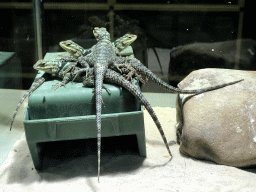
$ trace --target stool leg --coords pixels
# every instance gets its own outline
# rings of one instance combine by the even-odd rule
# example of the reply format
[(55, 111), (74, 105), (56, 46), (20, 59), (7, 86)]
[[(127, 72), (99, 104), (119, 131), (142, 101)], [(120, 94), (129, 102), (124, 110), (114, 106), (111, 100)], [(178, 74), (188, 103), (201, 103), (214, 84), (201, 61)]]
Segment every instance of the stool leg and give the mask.
[(40, 153), (41, 151), (38, 145), (36, 144), (38, 143), (28, 142), (27, 142), (30, 152), (35, 168), (35, 169), (40, 170), (42, 168), (41, 155)]
[(142, 133), (138, 133), (136, 134), (137, 138), (138, 145), (140, 156), (145, 157), (146, 157), (146, 147), (145, 138), (145, 134), (143, 131)]

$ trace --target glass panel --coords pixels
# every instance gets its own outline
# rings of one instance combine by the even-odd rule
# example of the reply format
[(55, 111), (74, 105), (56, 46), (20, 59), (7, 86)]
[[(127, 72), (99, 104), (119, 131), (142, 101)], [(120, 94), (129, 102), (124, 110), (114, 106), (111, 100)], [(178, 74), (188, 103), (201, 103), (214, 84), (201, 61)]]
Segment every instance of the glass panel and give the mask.
[(6, 18), (7, 22), (1, 22), (0, 39), (0, 45), (1, 61), (0, 68), (1, 66), (0, 83), (0, 87), (5, 88), (28, 89), (30, 86), (34, 77), (35, 72), (32, 67), (36, 60), (35, 53), (35, 40), (33, 20), (32, 13), (32, 9), (1, 9), (1, 14)]
[[(104, 27), (108, 30), (113, 41), (128, 33), (137, 35), (137, 39), (131, 46), (135, 57), (162, 80), (176, 87), (179, 82), (194, 70), (205, 68), (224, 68), (256, 71), (255, 57), (256, 53), (255, 28), (256, 22), (255, 11), (250, 9), (255, 7), (253, 1), (243, 0), (160, 0), (148, 3), (141, 0), (62, 0), (58, 1), (50, 0), (13, 0), (0, 2), (1, 21), (0, 34), (0, 106), (2, 110), (0, 117), (0, 141), (4, 144), (0, 151), (0, 157), (6, 157), (16, 141), (23, 133), (23, 113), (27, 105), (23, 105), (16, 118), (15, 130), (19, 131), (19, 135), (10, 139), (9, 128), (13, 113), (22, 96), (31, 86), (38, 72), (32, 67), (41, 56), (53, 55), (57, 52), (67, 52), (59, 46), (59, 42), (65, 40), (71, 40), (86, 49), (90, 48), (98, 42), (93, 33), (94, 27)], [(140, 87), (142, 91), (156, 104), (153, 106), (161, 106), (169, 104), (174, 108), (176, 97), (157, 93), (170, 93), (150, 81)], [(47, 134), (54, 138), (56, 134), (55, 128), (59, 129), (57, 124), (52, 124)], [(26, 110), (25, 117), (29, 120), (29, 110)], [(89, 97), (88, 104), (96, 104)], [(43, 113), (46, 111), (43, 106), (38, 111)], [(40, 3), (36, 10), (33, 3)], [(38, 48), (38, 42), (42, 42), (42, 48)], [(65, 101), (63, 105), (59, 105), (65, 110)], [(4, 159), (0, 158), (0, 166)], [(49, 86), (52, 92), (56, 90)], [(47, 102), (44, 97), (41, 102)], [(117, 124), (117, 118), (112, 125)], [(56, 101), (62, 100), (58, 97)], [(36, 21), (36, 16), (40, 17)], [(66, 89), (61, 89), (65, 93)], [(75, 106), (73, 110), (78, 110)], [(60, 78), (55, 80), (59, 82)]]
[[(43, 56), (48, 52), (60, 52), (64, 51), (59, 45), (59, 41), (70, 39), (84, 47), (89, 48), (96, 42), (94, 37), (92, 31), (95, 26), (106, 27), (111, 33), (112, 39), (115, 39), (127, 33), (132, 33), (138, 36), (137, 40), (132, 44), (134, 51), (135, 57), (166, 81), (175, 85), (186, 75), (192, 70), (203, 67), (202, 66), (174, 72), (178, 68), (169, 63), (172, 58), (172, 54), (171, 50), (178, 47), (199, 42), (210, 43), (228, 41), (243, 37), (243, 17), (243, 8), (240, 7), (241, 2), (232, 0), (228, 1), (204, 1), (196, 0), (192, 1), (182, 0), (178, 0), (151, 2), (146, 4), (142, 1), (116, 1), (106, 0), (90, 1), (78, 0), (70, 2), (66, 0), (58, 1), (53, 1), (47, 0), (42, 2), (42, 28)], [(3, 23), (1, 33), (1, 51), (15, 52), (20, 60), (22, 68), (22, 73), (18, 76), (22, 77), (22, 84), (21, 88), (28, 89), (36, 73), (32, 66), (36, 62), (38, 53), (36, 46), (32, 5), (31, 1), (24, 1), (13, 1), (0, 4), (1, 10), (13, 22)], [(150, 84), (146, 91), (154, 90)], [(113, 14), (112, 21), (109, 17), (111, 9)]]
[[(45, 32), (44, 39), (48, 44), (47, 51), (53, 52), (58, 51), (64, 51), (59, 45), (60, 41), (71, 39), (76, 42), (81, 40), (80, 44), (86, 44), (83, 40), (90, 39), (95, 39), (92, 32), (94, 24), (88, 20), (93, 20), (94, 16), (97, 15), (96, 19), (103, 23), (103, 25), (106, 25), (105, 22), (107, 11), (95, 11), (73, 10), (55, 10), (45, 9), (44, 12), (44, 20), (45, 20), (43, 28), (44, 32)], [(81, 46), (87, 46), (83, 45)]]

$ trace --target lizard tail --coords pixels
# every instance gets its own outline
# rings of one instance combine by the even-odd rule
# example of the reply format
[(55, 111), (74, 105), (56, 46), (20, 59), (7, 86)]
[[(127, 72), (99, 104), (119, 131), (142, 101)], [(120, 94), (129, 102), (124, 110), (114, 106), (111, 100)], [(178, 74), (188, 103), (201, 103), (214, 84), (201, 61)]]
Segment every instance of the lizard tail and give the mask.
[(43, 77), (41, 77), (38, 81), (34, 82), (36, 83), (32, 85), (29, 90), (28, 89), (26, 93), (25, 93), (20, 101), (17, 106), (13, 115), (12, 120), (10, 126), (10, 131), (11, 131), (15, 118), (19, 109), (26, 98), (35, 90), (41, 85), (45, 82), (45, 78)]
[(98, 160), (98, 181), (99, 183), (100, 172), (100, 168), (101, 150), (101, 120), (102, 102), (102, 94), (103, 80), (104, 74), (106, 70), (106, 67), (102, 66), (97, 64), (95, 68), (96, 74), (95, 87), (96, 105), (96, 117), (97, 135), (97, 142)]
[(108, 69), (106, 74), (105, 75), (105, 80), (109, 82), (110, 83), (114, 83), (120, 85), (125, 88), (137, 98), (139, 99), (139, 100), (145, 107), (151, 116), (155, 123), (160, 133), (168, 152), (172, 159), (172, 154), (169, 147), (168, 143), (161, 125), (153, 109), (149, 103), (146, 99), (137, 88), (133, 85), (121, 75), (118, 73), (114, 71), (112, 71)]

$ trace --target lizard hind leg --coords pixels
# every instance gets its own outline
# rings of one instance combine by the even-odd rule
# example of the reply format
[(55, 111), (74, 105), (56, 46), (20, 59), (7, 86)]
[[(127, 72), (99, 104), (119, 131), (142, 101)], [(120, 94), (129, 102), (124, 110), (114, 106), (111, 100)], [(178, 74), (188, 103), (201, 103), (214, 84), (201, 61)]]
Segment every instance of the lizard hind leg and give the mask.
[(147, 81), (147, 79), (143, 79), (143, 77), (137, 73), (137, 71), (132, 67), (128, 65), (124, 67), (123, 65), (122, 68), (121, 67), (123, 75), (127, 80), (132, 81), (133, 76), (134, 77), (138, 77), (137, 78), (141, 83), (145, 84)]

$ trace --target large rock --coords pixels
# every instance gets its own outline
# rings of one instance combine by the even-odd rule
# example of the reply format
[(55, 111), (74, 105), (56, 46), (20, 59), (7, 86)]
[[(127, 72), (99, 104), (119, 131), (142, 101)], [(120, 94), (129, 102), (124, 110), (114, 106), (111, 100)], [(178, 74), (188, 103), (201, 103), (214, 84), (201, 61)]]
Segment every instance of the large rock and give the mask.
[(256, 71), (243, 71), (224, 69), (201, 69), (193, 72), (184, 79), (178, 86), (183, 89), (193, 89), (207, 87), (229, 82), (235, 80), (244, 79), (244, 81), (219, 89), (192, 96), (183, 94), (179, 95), (177, 99), (177, 140), (180, 145), (180, 152), (198, 159), (204, 159), (213, 161), (220, 164), (238, 167), (242, 167), (256, 164), (256, 76)]

